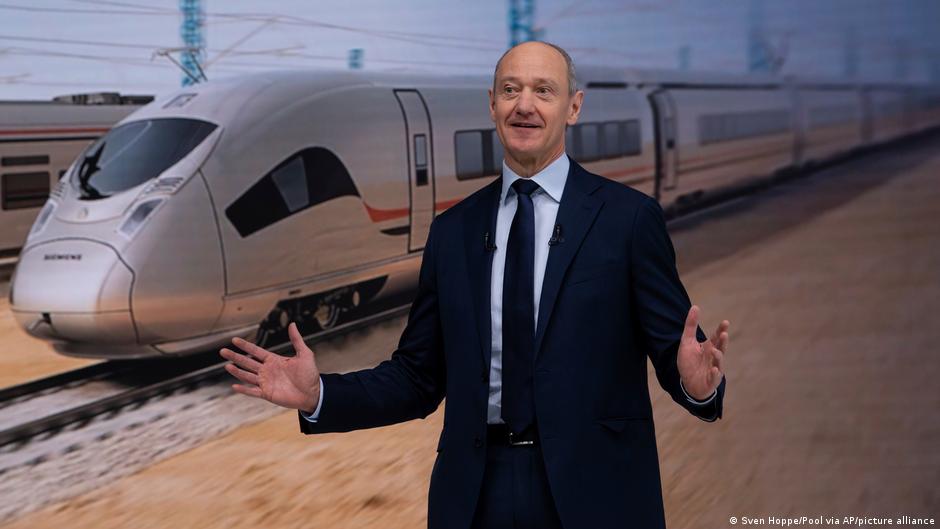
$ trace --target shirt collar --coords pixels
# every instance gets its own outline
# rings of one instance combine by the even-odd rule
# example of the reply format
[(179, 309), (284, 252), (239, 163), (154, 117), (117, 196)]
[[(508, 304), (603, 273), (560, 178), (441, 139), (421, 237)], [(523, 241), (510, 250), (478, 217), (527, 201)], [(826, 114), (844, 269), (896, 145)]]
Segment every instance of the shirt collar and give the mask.
[[(570, 162), (567, 155), (563, 152), (562, 154), (542, 170), (531, 177), (532, 181), (538, 184), (542, 190), (548, 194), (552, 199), (559, 203), (561, 198), (569, 170)], [(509, 191), (513, 182), (521, 177), (512, 171), (506, 163), (504, 158), (503, 165), (503, 174), (502, 187), (500, 199), (500, 204), (505, 203)]]

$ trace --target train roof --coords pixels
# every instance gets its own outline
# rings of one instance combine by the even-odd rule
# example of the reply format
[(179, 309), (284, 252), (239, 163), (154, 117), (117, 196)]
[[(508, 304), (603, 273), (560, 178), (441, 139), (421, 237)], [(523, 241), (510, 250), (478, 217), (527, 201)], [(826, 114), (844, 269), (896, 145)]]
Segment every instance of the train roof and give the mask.
[[(158, 97), (125, 120), (132, 120), (179, 115), (198, 118), (217, 123), (227, 123), (235, 119), (254, 119), (333, 91), (373, 86), (428, 88), (433, 87), (486, 87), (492, 82), (491, 74), (447, 75), (317, 69), (268, 71), (214, 80), (183, 88)], [(608, 67), (585, 65), (576, 69), (581, 88), (656, 87), (689, 87), (774, 88), (791, 84), (813, 88), (848, 89), (861, 85), (872, 87), (905, 87), (913, 84), (864, 82), (858, 83), (841, 79), (808, 78), (767, 74), (743, 74)]]
[(300, 70), (276, 70), (218, 79), (182, 88), (157, 97), (153, 102), (128, 117), (125, 121), (153, 118), (180, 116), (203, 119), (216, 123), (228, 123), (235, 119), (248, 119), (259, 118), (281, 110), (285, 107), (322, 96), (328, 93), (360, 87), (381, 86), (426, 88), (435, 86), (448, 87), (464, 86), (477, 87), (486, 80), (487, 76), (473, 75), (464, 76), (420, 75), (398, 73), (337, 70), (304, 69)]
[(629, 86), (641, 87), (654, 86), (736, 86), (740, 87), (775, 86), (780, 86), (784, 82), (779, 76), (767, 74), (741, 74), (718, 72), (681, 71), (677, 70), (642, 68), (615, 68), (587, 65), (578, 67), (578, 79), (582, 86), (601, 85), (608, 83), (622, 83)]

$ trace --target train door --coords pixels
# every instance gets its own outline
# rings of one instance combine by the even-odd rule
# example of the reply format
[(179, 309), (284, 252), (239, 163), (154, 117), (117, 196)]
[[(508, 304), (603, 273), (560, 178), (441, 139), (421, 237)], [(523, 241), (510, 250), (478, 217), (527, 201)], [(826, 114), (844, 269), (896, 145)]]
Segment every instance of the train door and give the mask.
[(676, 189), (678, 175), (677, 171), (678, 161), (676, 115), (674, 103), (668, 92), (661, 90), (651, 94), (650, 98), (656, 123), (657, 182), (656, 189), (656, 198), (659, 198), (660, 192)]
[(410, 224), (409, 251), (421, 250), (425, 245), (430, 225), (434, 215), (434, 183), (431, 135), (431, 123), (429, 114), (423, 99), (417, 90), (395, 90), (395, 94), (404, 114), (409, 168), (410, 208)]

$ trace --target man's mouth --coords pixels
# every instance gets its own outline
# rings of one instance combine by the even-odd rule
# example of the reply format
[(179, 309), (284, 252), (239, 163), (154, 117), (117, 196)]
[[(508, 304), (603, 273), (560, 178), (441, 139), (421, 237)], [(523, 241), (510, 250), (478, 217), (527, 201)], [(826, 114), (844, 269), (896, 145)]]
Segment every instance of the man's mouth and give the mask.
[(539, 126), (535, 124), (529, 123), (514, 123), (510, 126), (521, 128), (539, 128)]

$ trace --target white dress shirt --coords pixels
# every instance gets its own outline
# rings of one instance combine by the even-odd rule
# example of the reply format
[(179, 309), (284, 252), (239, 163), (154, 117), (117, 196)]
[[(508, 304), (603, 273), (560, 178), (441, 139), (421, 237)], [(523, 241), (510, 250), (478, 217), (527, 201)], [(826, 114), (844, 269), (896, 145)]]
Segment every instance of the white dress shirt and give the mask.
[[(504, 160), (503, 165), (503, 176), (494, 243), (496, 247), (492, 263), (491, 288), (491, 358), (487, 412), (487, 424), (503, 423), (501, 416), (502, 362), (502, 296), (506, 249), (510, 229), (517, 207), (517, 194), (511, 186), (520, 176), (513, 172)], [(534, 223), (535, 233), (533, 302), (536, 319), (533, 323), (533, 333), (536, 329), (541, 290), (550, 246), (548, 242), (551, 238), (570, 165), (567, 155), (563, 153), (542, 170), (531, 177), (532, 181), (538, 184), (539, 188), (531, 194), (534, 210)], [(319, 403), (315, 411), (309, 415), (301, 411), (302, 416), (312, 422), (316, 422), (323, 400), (324, 388), (321, 377)], [(716, 396), (716, 391), (704, 402), (690, 398), (683, 385), (682, 390), (690, 402), (703, 405), (707, 404)]]
[[(510, 229), (518, 204), (517, 195), (512, 185), (520, 176), (513, 172), (504, 161), (502, 186), (497, 217), (496, 230), (494, 243), (496, 247), (493, 257), (491, 283), (491, 357), (487, 419), (488, 424), (503, 423), (501, 416), (502, 364), (502, 301), (506, 250)], [(531, 195), (534, 212), (534, 267), (533, 304), (536, 317), (532, 324), (534, 333), (537, 326), (540, 296), (549, 250), (548, 242), (551, 238), (570, 164), (568, 157), (563, 153), (541, 171), (532, 176), (531, 180), (540, 186)]]

